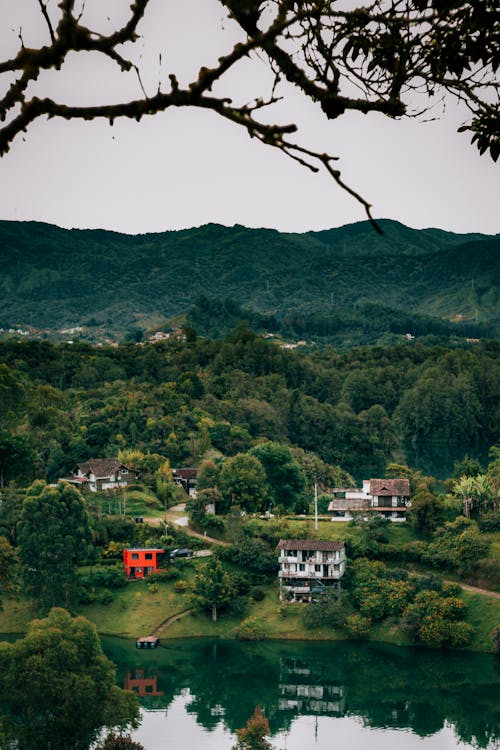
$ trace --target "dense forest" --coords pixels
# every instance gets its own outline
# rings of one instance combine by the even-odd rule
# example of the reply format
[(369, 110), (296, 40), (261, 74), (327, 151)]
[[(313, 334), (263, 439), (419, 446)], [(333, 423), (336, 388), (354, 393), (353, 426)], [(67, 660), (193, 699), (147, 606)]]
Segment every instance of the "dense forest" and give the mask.
[(468, 455), (486, 464), (488, 449), (498, 441), (500, 371), (498, 342), (484, 342), (464, 348), (426, 347), (414, 341), (388, 347), (362, 347), (340, 353), (328, 347), (307, 354), (286, 350), (242, 323), (222, 340), (200, 338), (192, 327), (185, 327), (183, 335), (154, 345), (125, 344), (119, 347), (94, 347), (82, 343), (54, 345), (46, 341), (19, 342), (13, 340), (0, 343), (0, 461), (2, 482), (28, 483), (36, 477), (52, 481), (70, 471), (77, 462), (96, 456), (116, 456), (119, 450), (137, 450), (166, 457), (172, 466), (199, 464), (204, 458), (219, 455), (229, 457), (246, 452), (265, 440), (291, 446), (304, 463), (309, 455), (358, 479), (381, 475), (388, 461), (399, 461), (438, 477), (450, 476), (454, 462)]
[(380, 222), (385, 234), (378, 236), (367, 221), (321, 232), (286, 234), (273, 230), (211, 225), (187, 230), (132, 236), (101, 230), (68, 230), (33, 222), (0, 222), (0, 328), (32, 327), (50, 337), (64, 328), (82, 326), (80, 335), (92, 341), (121, 340), (127, 335), (169, 326), (175, 316), (188, 315), (200, 333), (211, 336), (225, 335), (243, 316), (254, 327), (297, 339), (317, 339), (344, 348), (357, 345), (394, 343), (405, 334), (416, 336), (438, 335), (444, 343), (451, 338), (493, 338), (498, 336), (499, 304), (496, 282), (500, 272), (500, 238), (476, 234), (460, 235), (435, 229), (415, 230), (388, 219)]

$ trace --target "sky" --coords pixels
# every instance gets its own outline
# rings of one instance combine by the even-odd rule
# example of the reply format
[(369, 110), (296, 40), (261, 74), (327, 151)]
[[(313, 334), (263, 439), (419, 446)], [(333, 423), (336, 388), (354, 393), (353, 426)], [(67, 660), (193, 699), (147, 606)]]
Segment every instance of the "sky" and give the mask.
[[(64, 227), (103, 228), (134, 234), (185, 228), (211, 223), (275, 228), (286, 232), (302, 232), (340, 226), (367, 218), (361, 205), (341, 190), (327, 174), (313, 174), (275, 150), (251, 139), (244, 130), (210, 112), (181, 108), (136, 121), (86, 122), (39, 119), (0, 161), (0, 219), (44, 221)], [(331, 123), (318, 108), (287, 83), (280, 91), (284, 98), (273, 113), (272, 122), (296, 122), (300, 129), (295, 139), (305, 146), (337, 155), (343, 179), (372, 203), (374, 217), (391, 218), (415, 228), (437, 227), (456, 232), (500, 233), (500, 168), (470, 145), (470, 135), (455, 132), (467, 115), (452, 103), (433, 111), (429, 122), (410, 120), (392, 121), (377, 114), (348, 114)], [(226, 18), (217, 0), (153, 0), (134, 51), (146, 90), (152, 94), (173, 70), (182, 83), (194, 79), (200, 66), (210, 66), (240, 38), (234, 23)], [(121, 74), (113, 64), (88, 54), (69, 58), (60, 72), (45, 71), (31, 90), (39, 96), (49, 96), (66, 103), (97, 104), (140, 97), (138, 78)], [(0, 0), (0, 51), (4, 59), (17, 53), (20, 29), (26, 47), (47, 43), (47, 31), (37, 0)], [(269, 92), (271, 80), (265, 61), (255, 58), (239, 65), (217, 91), (242, 102)], [(116, 19), (125, 19), (131, 0), (87, 0), (82, 20), (98, 30), (110, 32)], [(0, 76), (0, 93), (12, 80), (7, 73)], [(48, 9), (56, 17), (58, 0), (49, 0)]]

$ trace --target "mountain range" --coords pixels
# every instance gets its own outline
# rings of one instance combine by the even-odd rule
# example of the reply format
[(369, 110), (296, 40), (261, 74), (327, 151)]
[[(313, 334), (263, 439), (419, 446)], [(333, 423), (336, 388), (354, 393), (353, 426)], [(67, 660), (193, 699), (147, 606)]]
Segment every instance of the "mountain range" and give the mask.
[(498, 336), (500, 319), (497, 281), (500, 276), (500, 235), (458, 234), (436, 229), (415, 230), (391, 220), (381, 220), (383, 235), (378, 235), (367, 221), (333, 229), (302, 234), (281, 233), (275, 230), (210, 224), (198, 228), (132, 236), (104, 230), (69, 230), (37, 222), (0, 222), (0, 327), (16, 326), (55, 330), (79, 325), (120, 337), (132, 329), (147, 330), (165, 327), (174, 316), (184, 315), (202, 331), (219, 334), (230, 319), (253, 315), (256, 323), (291, 336), (322, 337), (335, 343), (377, 343), (384, 334), (425, 333), (453, 336)]

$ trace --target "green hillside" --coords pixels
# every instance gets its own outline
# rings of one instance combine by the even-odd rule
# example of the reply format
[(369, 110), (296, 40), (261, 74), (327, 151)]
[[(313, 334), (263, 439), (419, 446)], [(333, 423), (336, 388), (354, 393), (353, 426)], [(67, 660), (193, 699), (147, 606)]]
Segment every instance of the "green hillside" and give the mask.
[[(482, 337), (498, 335), (499, 301), (495, 283), (499, 276), (500, 238), (475, 234), (459, 235), (435, 229), (415, 230), (389, 220), (380, 222), (385, 234), (378, 236), (367, 221), (321, 232), (288, 235), (273, 230), (209, 225), (187, 230), (132, 236), (101, 230), (67, 230), (35, 222), (0, 222), (0, 327), (18, 325), (55, 330), (79, 324), (98, 326), (109, 333), (122, 334), (133, 327), (145, 329), (160, 326), (176, 315), (189, 312), (200, 296), (232, 301), (264, 316), (275, 316), (277, 328), (294, 335), (335, 337), (356, 343), (372, 343), (367, 332), (376, 317), (386, 321), (376, 327), (373, 344), (385, 332), (403, 333), (412, 321), (420, 321), (424, 332)], [(434, 332), (429, 322), (435, 319), (473, 324), (467, 328), (447, 324)]]

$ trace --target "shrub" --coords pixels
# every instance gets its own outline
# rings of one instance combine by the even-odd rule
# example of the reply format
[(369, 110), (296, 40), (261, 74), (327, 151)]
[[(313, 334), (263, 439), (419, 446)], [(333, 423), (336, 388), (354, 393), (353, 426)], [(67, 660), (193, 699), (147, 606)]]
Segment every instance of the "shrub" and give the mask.
[(182, 593), (186, 591), (187, 589), (187, 583), (184, 579), (180, 579), (175, 582), (173, 587), (175, 592), (178, 593)]
[(265, 597), (265, 591), (260, 587), (257, 586), (252, 589), (251, 595), (254, 601), (257, 602), (263, 601)]
[(363, 638), (368, 636), (371, 625), (371, 619), (355, 612), (354, 614), (348, 616), (346, 620), (345, 627), (350, 637), (357, 638)]
[(109, 605), (114, 599), (114, 595), (112, 591), (108, 589), (104, 589), (99, 592), (96, 595), (95, 601), (100, 604)]
[(484, 580), (486, 587), (497, 589), (500, 588), (500, 560), (491, 558), (486, 558), (478, 562), (477, 569), (477, 578)]
[(485, 533), (489, 533), (497, 531), (500, 531), (500, 510), (496, 510), (485, 514), (478, 519), (478, 525), (481, 532)]
[(456, 597), (460, 596), (461, 592), (461, 587), (456, 583), (449, 582), (451, 583), (443, 583), (441, 591), (441, 595), (444, 597)]
[(256, 618), (247, 618), (241, 622), (240, 626), (237, 628), (236, 633), (237, 639), (255, 641), (265, 639), (267, 635), (262, 621)]
[(162, 583), (170, 580), (174, 580), (179, 578), (181, 574), (179, 569), (175, 566), (171, 566), (171, 567), (158, 570), (158, 571), (148, 576), (148, 580), (153, 583)]
[(228, 603), (227, 608), (228, 613), (234, 616), (240, 617), (244, 615), (248, 605), (248, 597), (244, 596), (237, 596)]
[(456, 648), (466, 647), (471, 641), (475, 629), (469, 623), (461, 621), (450, 623), (450, 630), (449, 635), (450, 645)]
[(232, 583), (236, 590), (239, 595), (245, 595), (249, 593), (251, 586), (248, 576), (239, 572), (234, 572), (232, 575)]
[(127, 545), (126, 543), (122, 542), (115, 541), (111, 541), (108, 545), (102, 552), (103, 558), (119, 559), (123, 559), (123, 552)]
[(154, 582), (149, 582), (147, 586), (148, 592), (152, 594), (154, 594), (158, 592), (159, 588), (158, 583)]

